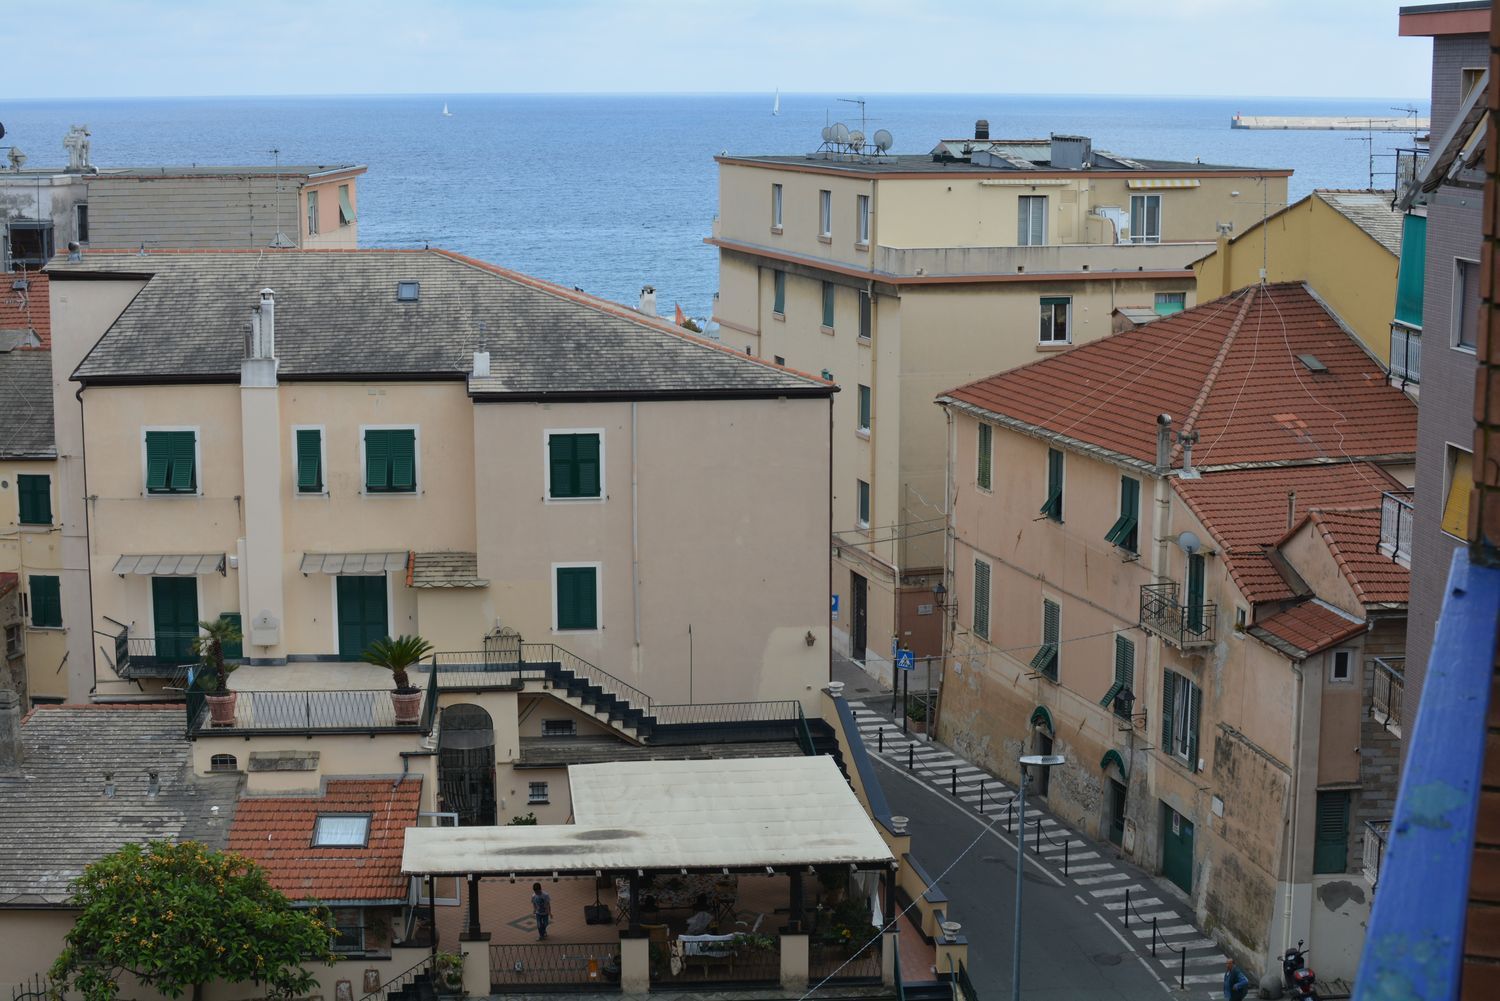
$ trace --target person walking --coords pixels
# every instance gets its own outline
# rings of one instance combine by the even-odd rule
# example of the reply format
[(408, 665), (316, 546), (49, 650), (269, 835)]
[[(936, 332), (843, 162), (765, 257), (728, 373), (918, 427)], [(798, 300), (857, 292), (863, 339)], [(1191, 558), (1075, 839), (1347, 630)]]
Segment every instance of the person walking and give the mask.
[(539, 941), (547, 939), (547, 931), (552, 915), (552, 911), (550, 895), (543, 891), (541, 883), (533, 883), (533, 895), (531, 899), (534, 917), (537, 925)]
[(1250, 982), (1246, 975), (1237, 966), (1233, 958), (1227, 958), (1223, 987), (1225, 1001), (1244, 1001), (1250, 987)]

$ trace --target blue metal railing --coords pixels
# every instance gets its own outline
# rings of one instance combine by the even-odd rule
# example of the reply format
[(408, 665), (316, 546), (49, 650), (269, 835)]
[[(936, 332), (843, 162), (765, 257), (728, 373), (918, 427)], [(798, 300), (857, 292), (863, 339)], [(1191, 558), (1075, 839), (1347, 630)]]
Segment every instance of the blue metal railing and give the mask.
[(1500, 568), (1471, 565), (1467, 548), (1456, 549), (1416, 717), (1408, 743), (1409, 749), (1380, 873), (1354, 993), (1356, 1001), (1401, 997), (1415, 1001), (1445, 1001), (1459, 996), (1469, 881), (1486, 737), (1486, 721), (1500, 614)]

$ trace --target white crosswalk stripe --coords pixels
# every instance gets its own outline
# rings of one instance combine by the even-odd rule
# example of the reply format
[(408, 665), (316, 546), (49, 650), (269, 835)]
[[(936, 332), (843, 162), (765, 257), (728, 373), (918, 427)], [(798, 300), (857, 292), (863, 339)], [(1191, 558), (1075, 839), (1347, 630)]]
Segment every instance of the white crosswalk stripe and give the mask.
[[(1175, 925), (1167, 927), (1157, 926), (1156, 935), (1163, 936), (1190, 934), (1196, 934), (1196, 929), (1190, 925)], [(1140, 929), (1132, 929), (1134, 936), (1145, 938), (1153, 936), (1153, 929), (1148, 926)]]
[[(1138, 908), (1161, 905), (1162, 901), (1158, 898), (1132, 899), (1130, 904), (1133, 915)], [(1110, 910), (1123, 910), (1126, 905), (1124, 901), (1118, 902), (1109, 902), (1103, 905)], [(1149, 914), (1143, 915), (1148, 919), (1155, 915)], [(1172, 912), (1161, 912), (1167, 914)]]
[(1086, 873), (1096, 871), (1114, 869), (1113, 863), (1096, 863), (1079, 865), (1070, 863), (1069, 868), (1069, 874), (1078, 873)]
[(1139, 892), (1145, 889), (1138, 884), (1134, 884), (1128, 887), (1119, 886), (1089, 891), (1093, 897), (1119, 896), (1122, 895), (1128, 890), (1135, 892)]
[(1131, 879), (1130, 875), (1126, 873), (1113, 873), (1106, 875), (1085, 877), (1076, 879), (1075, 882), (1081, 885), (1093, 885), (1108, 882), (1112, 882)]
[[(1158, 961), (1165, 966), (1175, 966), (1181, 963), (1181, 957), (1176, 954), (1185, 948), (1190, 951), (1198, 949), (1218, 949), (1218, 943), (1209, 939), (1198, 939), (1185, 942), (1170, 943), (1175, 951), (1171, 956), (1162, 957), (1158, 951)], [(1188, 965), (1201, 965), (1213, 963), (1222, 963), (1224, 959), (1222, 953), (1216, 952), (1210, 955), (1188, 955), (1186, 961)]]

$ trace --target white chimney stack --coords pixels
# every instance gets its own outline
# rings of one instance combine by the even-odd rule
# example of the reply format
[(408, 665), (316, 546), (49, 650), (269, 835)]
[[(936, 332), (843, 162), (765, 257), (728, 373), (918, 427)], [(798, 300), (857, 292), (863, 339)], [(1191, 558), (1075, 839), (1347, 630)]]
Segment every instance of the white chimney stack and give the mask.
[(638, 311), (643, 314), (654, 317), (658, 315), (657, 310), (656, 289), (650, 285), (644, 285), (641, 290)]
[(264, 287), (259, 293), (260, 299), (252, 314), (252, 334), (249, 357), (253, 359), (270, 359), (275, 357), (275, 311), (274, 290)]
[(490, 360), (490, 353), (486, 350), (476, 350), (473, 354), (473, 360), (472, 375), (475, 377), (487, 377), (491, 375)]
[(1199, 474), (1194, 468), (1192, 462), (1192, 452), (1194, 445), (1199, 441), (1199, 436), (1196, 430), (1188, 430), (1179, 433), (1178, 440), (1183, 446), (1183, 458), (1181, 474), (1183, 478), (1196, 478)]
[(1157, 434), (1156, 465), (1158, 473), (1165, 473), (1169, 468), (1172, 437), (1172, 417), (1168, 414), (1163, 413), (1157, 417)]

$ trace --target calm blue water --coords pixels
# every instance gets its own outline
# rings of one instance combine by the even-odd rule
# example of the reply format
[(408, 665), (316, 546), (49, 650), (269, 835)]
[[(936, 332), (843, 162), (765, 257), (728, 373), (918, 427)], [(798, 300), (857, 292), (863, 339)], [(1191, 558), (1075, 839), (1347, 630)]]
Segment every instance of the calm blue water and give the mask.
[[(99, 165), (267, 163), (276, 147), (283, 163), (365, 162), (370, 170), (360, 182), (360, 236), (365, 246), (440, 245), (633, 305), (642, 283), (655, 284), (664, 313), (679, 301), (690, 315), (706, 315), (717, 284), (716, 253), (704, 244), (717, 204), (715, 153), (803, 153), (815, 148), (826, 116), (857, 122), (859, 110), (830, 96), (782, 94), (780, 117), (770, 116), (771, 95), (458, 96), (446, 99), (454, 117), (440, 117), (444, 96), (420, 96), (29, 101), (0, 105), (0, 120), (34, 166), (67, 161), (60, 142), (70, 123), (87, 123), (93, 135), (93, 161)], [(1409, 100), (1217, 99), (931, 95), (874, 97), (868, 101), (869, 129), (890, 129), (898, 152), (926, 152), (938, 138), (971, 135), (975, 118), (988, 117), (994, 137), (1032, 137), (1060, 131), (1091, 136), (1096, 147), (1127, 155), (1294, 169), (1292, 200), (1317, 187), (1367, 187), (1367, 144), (1349, 133), (1252, 132), (1228, 128), (1232, 114), (1387, 114)], [(1411, 143), (1408, 134), (1375, 134), (1376, 154)], [(1390, 186), (1391, 157), (1376, 158), (1376, 185)]]

